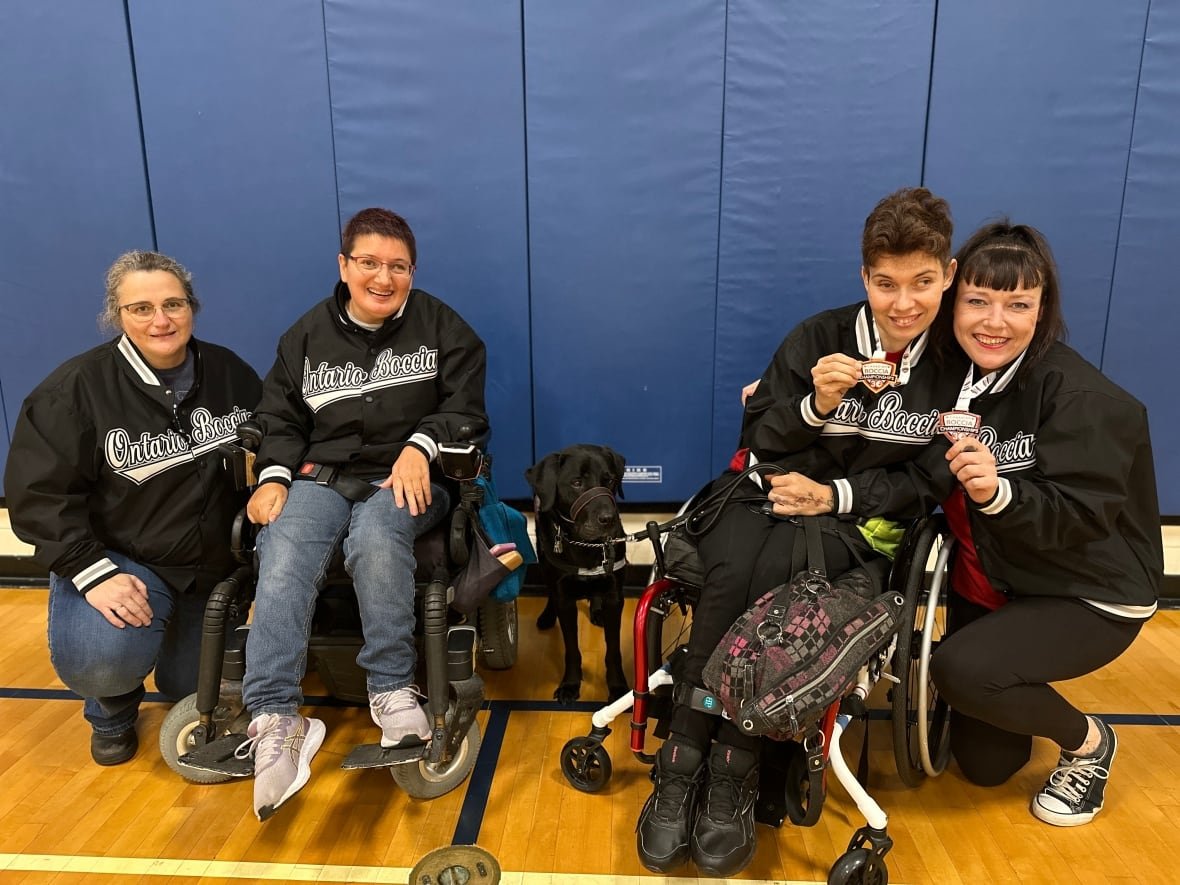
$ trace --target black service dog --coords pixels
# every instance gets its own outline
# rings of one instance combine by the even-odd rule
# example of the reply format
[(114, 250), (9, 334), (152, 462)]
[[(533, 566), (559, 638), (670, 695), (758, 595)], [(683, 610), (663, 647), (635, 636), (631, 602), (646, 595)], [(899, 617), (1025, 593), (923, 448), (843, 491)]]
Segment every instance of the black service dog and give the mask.
[(630, 684), (623, 670), (620, 643), (625, 546), (617, 502), (622, 496), (621, 485), (625, 462), (623, 456), (607, 447), (580, 443), (550, 454), (526, 471), (525, 475), (533, 490), (537, 547), (549, 595), (546, 607), (536, 621), (539, 629), (547, 629), (560, 622), (564, 646), (564, 672), (553, 697), (565, 705), (579, 699), (582, 676), (581, 655), (578, 642), (578, 599), (589, 599), (591, 622), (605, 631), (605, 676), (610, 701), (628, 692)]

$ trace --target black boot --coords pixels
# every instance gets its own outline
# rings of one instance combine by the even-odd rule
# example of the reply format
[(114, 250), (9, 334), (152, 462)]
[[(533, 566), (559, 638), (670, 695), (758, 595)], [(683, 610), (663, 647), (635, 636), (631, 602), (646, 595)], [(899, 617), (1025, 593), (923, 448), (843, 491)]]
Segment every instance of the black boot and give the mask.
[(109, 766), (121, 764), (133, 758), (138, 748), (138, 740), (136, 731), (133, 727), (117, 735), (105, 736), (92, 733), (91, 740), (91, 750), (92, 758), (98, 765)]
[(655, 872), (665, 873), (684, 863), (689, 856), (689, 839), (695, 816), (697, 794), (704, 771), (702, 753), (699, 749), (672, 738), (663, 745), (657, 755), (652, 774), (654, 788), (641, 813), (636, 827), (638, 856), (645, 867)]
[(754, 826), (754, 805), (756, 800), (759, 774), (756, 753), (724, 744), (715, 744), (709, 757), (707, 785), (701, 803), (701, 810), (692, 834), (691, 845), (692, 858), (702, 874), (717, 877), (729, 877), (743, 870), (753, 858), (756, 846)]

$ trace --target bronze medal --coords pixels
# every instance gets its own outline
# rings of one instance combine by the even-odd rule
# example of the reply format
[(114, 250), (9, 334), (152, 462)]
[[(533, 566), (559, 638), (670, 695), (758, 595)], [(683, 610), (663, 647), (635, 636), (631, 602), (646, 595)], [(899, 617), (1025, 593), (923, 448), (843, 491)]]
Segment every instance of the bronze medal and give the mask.
[(883, 359), (870, 359), (861, 362), (861, 381), (873, 394), (878, 394), (886, 388), (896, 383), (896, 371), (893, 363)]
[(956, 409), (939, 413), (937, 431), (942, 433), (952, 444), (966, 437), (977, 438), (982, 425), (981, 415), (965, 410)]

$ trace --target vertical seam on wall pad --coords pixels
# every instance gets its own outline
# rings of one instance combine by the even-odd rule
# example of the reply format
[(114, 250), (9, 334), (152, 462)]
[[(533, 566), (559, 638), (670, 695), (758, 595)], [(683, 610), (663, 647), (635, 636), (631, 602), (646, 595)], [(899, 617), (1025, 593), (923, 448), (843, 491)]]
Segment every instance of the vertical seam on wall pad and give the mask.
[(529, 405), (530, 413), (530, 438), (531, 450), (529, 463), (537, 463), (536, 385), (535, 380), (533, 307), (531, 277), (531, 230), (529, 176), (529, 141), (527, 121), (527, 77), (525, 19), (525, 0), (520, 0), (520, 36), (522, 119), (522, 129), (525, 227), (526, 291), (528, 342), (529, 385), (530, 389)]
[(340, 192), (338, 178), (338, 168), (336, 154), (334, 119), (334, 109), (332, 101), (332, 92), (330, 66), (328, 56), (326, 9), (328, 0), (321, 0), (321, 13), (323, 32), (325, 68), (325, 75), (328, 97), (330, 139), (331, 140), (333, 177), (337, 214), (337, 232), (343, 228), (343, 220), (340, 207)]
[(134, 41), (130, 18), (129, 0), (124, 0), (123, 4), (128, 45), (130, 66), (134, 94), (142, 163), (152, 245), (152, 250), (158, 250), (158, 244), (154, 212), (154, 208), (146, 147), (146, 140), (144, 127), (136, 62), (134, 48)]
[(1134, 144), (1134, 135), (1137, 116), (1137, 108), (1141, 85), (1143, 62), (1145, 54), (1147, 34), (1150, 20), (1151, 0), (1148, 1), (1145, 13), (1140, 55), (1137, 74), (1135, 98), (1132, 107), (1131, 123), (1124, 172), (1124, 178), (1120, 200), (1120, 208), (1116, 229), (1114, 253), (1104, 323), (1102, 342), (1099, 361), (1099, 369), (1104, 370), (1106, 344), (1108, 339), (1110, 318), (1118, 263), (1118, 256), (1121, 239), (1121, 226), (1124, 215), (1131, 156)]
[(720, 125), (718, 181), (718, 211), (715, 256), (714, 313), (713, 350), (713, 365), (710, 388), (710, 430), (709, 465), (711, 469), (717, 458), (716, 445), (717, 371), (718, 337), (719, 333), (720, 256), (724, 179), (724, 158), (728, 47), (728, 24), (729, 2), (726, 0), (724, 16), (723, 35), (721, 114)]
[(935, 0), (932, 23), (930, 61), (928, 75), (927, 91), (919, 181), (922, 186), (926, 186), (925, 172), (927, 151), (929, 135), (929, 129), (937, 40), (937, 26), (939, 6), (938, 0)]

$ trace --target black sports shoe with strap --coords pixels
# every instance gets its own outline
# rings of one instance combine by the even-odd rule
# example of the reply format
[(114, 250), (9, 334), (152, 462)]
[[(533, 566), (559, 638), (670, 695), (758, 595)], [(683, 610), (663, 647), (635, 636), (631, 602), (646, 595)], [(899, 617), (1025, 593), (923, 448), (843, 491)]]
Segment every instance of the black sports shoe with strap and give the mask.
[(1113, 730), (1101, 720), (1095, 719), (1102, 738), (1097, 753), (1089, 757), (1078, 757), (1062, 751), (1057, 765), (1038, 794), (1034, 796), (1031, 805), (1032, 814), (1039, 819), (1052, 825), (1065, 827), (1082, 825), (1090, 822), (1103, 807), (1105, 789), (1117, 747), (1117, 739)]
[(645, 867), (655, 872), (666, 873), (685, 862), (689, 855), (689, 839), (696, 813), (697, 796), (704, 772), (702, 753), (698, 748), (672, 738), (664, 743), (657, 755), (651, 776), (654, 783), (653, 791), (642, 810), (636, 827), (638, 856)]
[(754, 807), (758, 789), (759, 771), (756, 754), (740, 748), (718, 743), (714, 745), (708, 761), (708, 780), (701, 802), (701, 810), (692, 834), (691, 845), (692, 858), (702, 874), (717, 877), (729, 877), (743, 870), (752, 859), (756, 848), (756, 835), (754, 829)]

